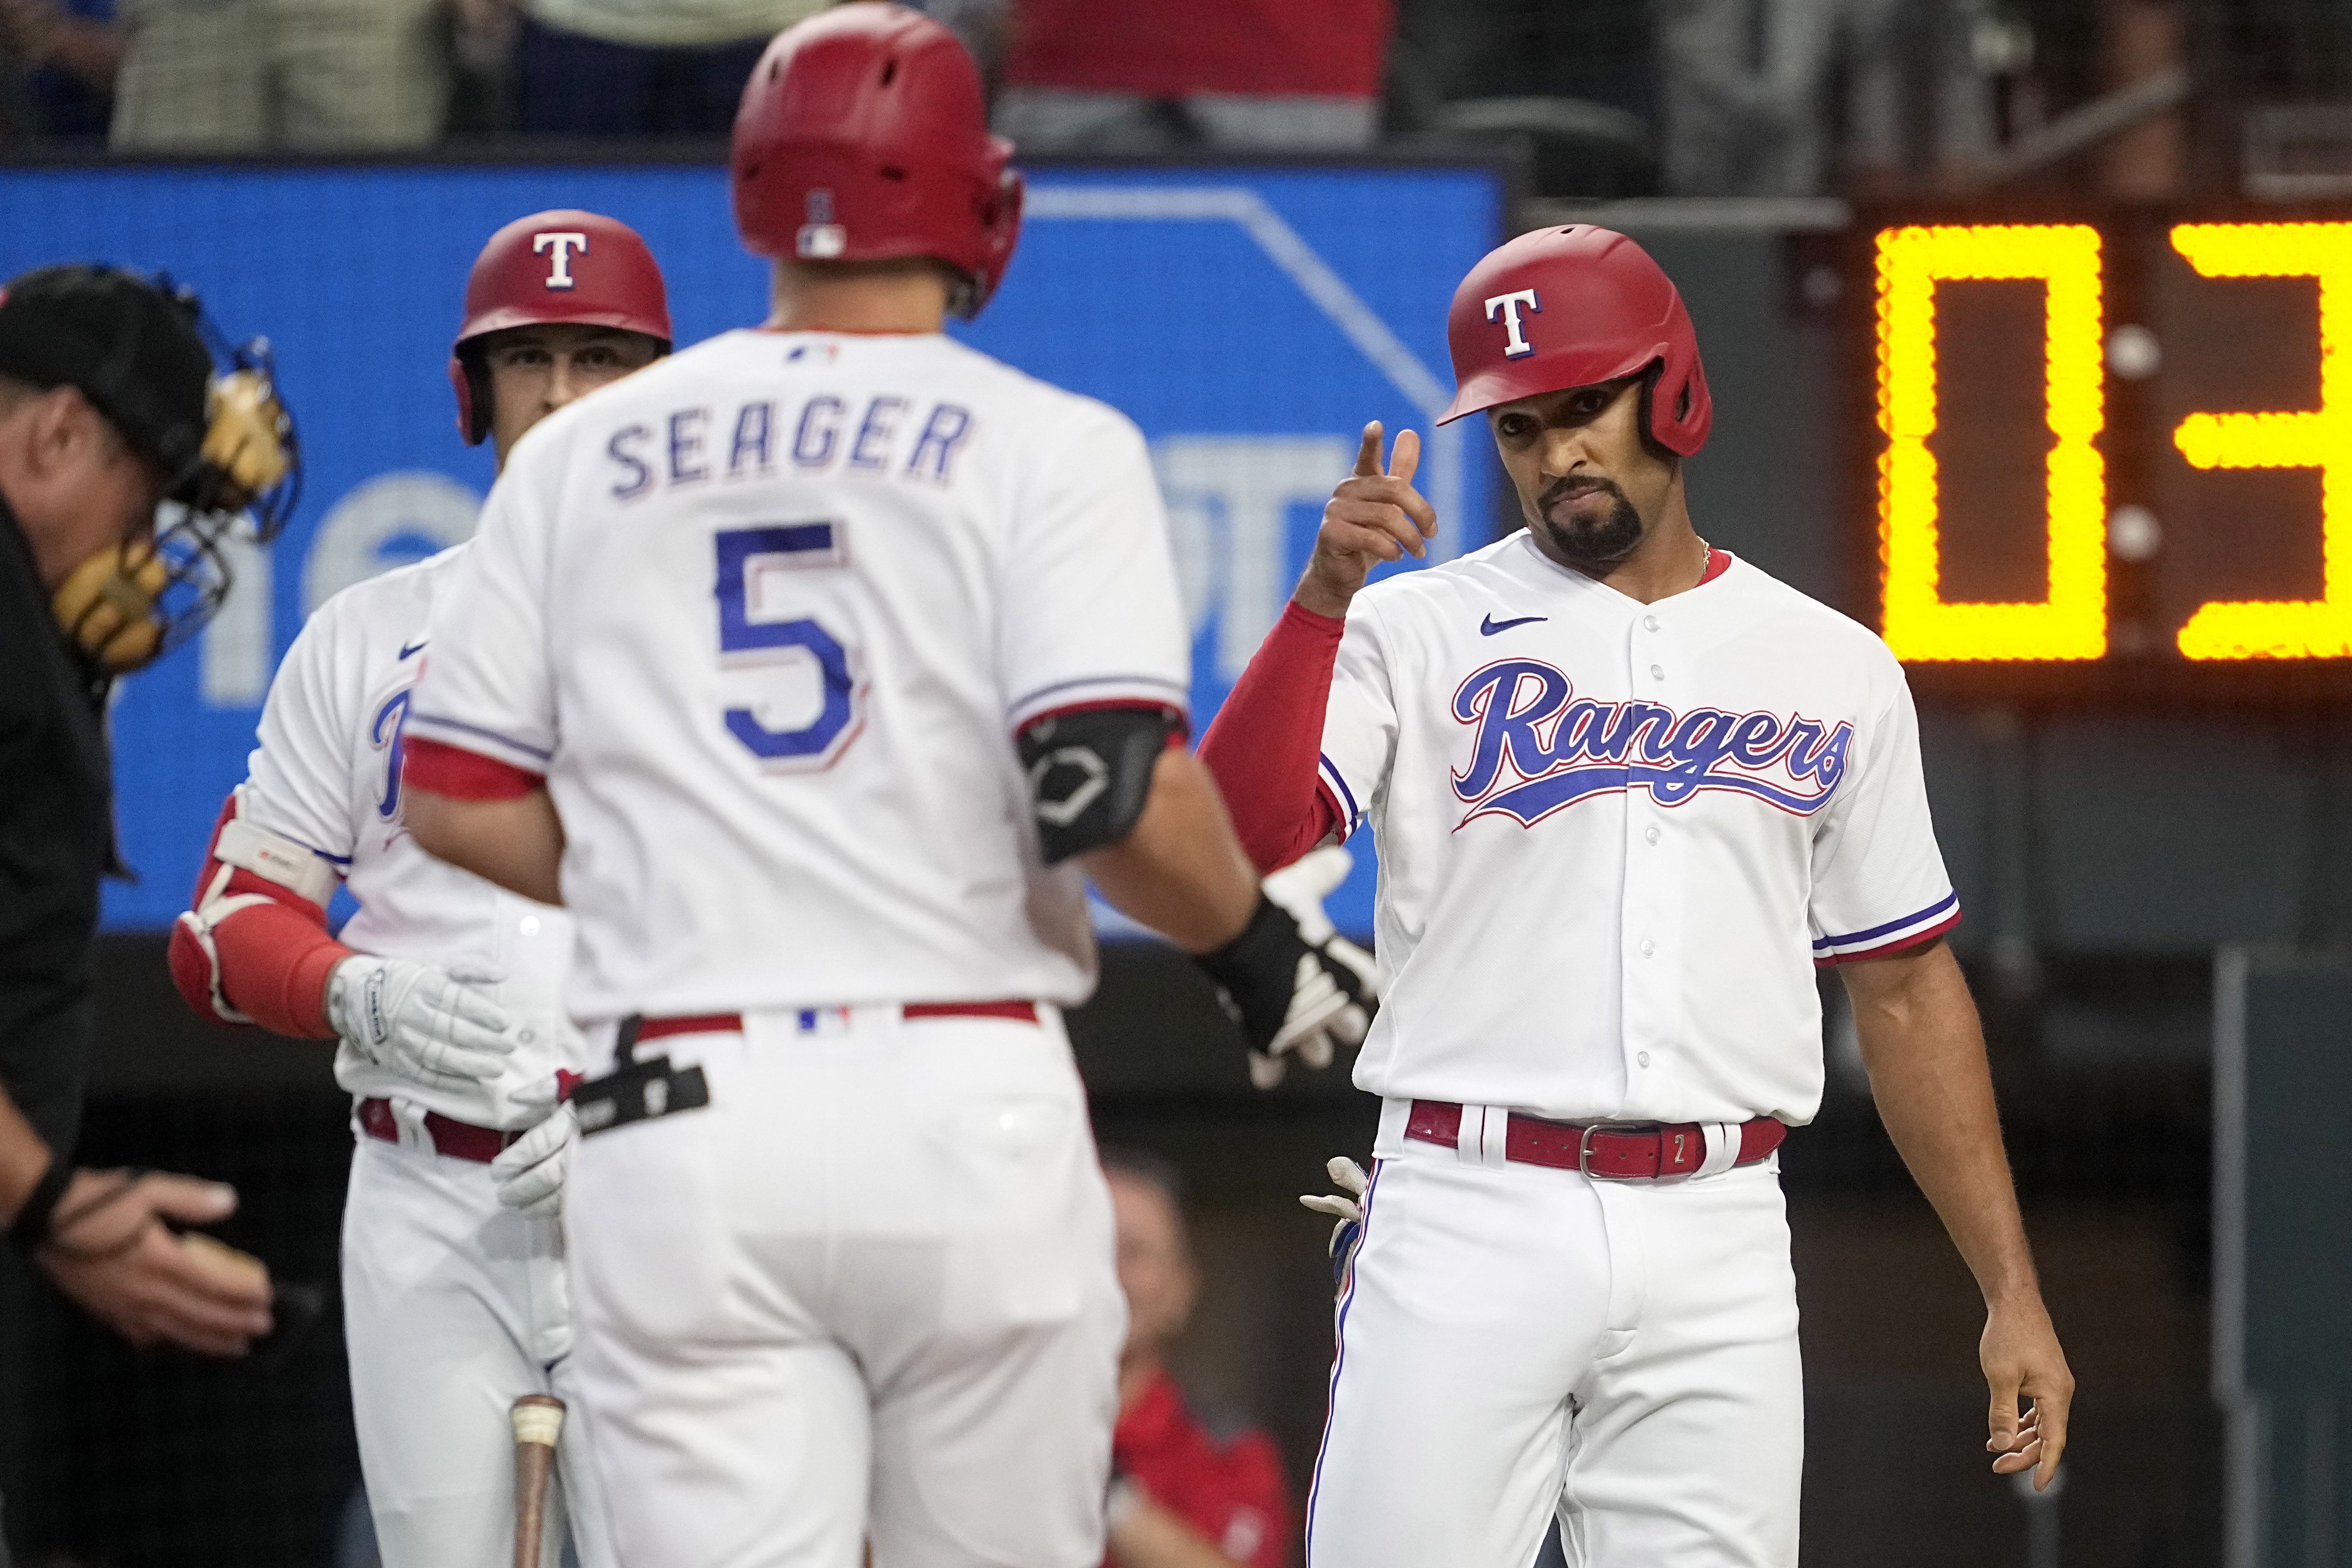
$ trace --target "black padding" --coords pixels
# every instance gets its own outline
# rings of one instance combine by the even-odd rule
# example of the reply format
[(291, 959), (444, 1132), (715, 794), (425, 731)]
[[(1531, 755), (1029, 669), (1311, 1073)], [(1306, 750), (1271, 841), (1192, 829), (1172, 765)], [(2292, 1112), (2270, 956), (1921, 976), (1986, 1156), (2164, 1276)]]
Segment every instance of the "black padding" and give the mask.
[(1122, 839), (1135, 826), (1148, 800), (1154, 767), (1180, 721), (1165, 708), (1104, 708), (1049, 716), (1034, 722), (1018, 736), (1019, 756), (1027, 779), (1044, 859), (1049, 866)]

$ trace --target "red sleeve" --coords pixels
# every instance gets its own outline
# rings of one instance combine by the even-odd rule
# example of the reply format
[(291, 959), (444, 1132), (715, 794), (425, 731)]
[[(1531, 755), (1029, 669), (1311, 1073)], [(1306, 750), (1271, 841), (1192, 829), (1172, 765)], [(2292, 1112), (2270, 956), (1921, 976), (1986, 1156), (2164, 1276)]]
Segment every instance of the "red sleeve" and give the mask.
[(1342, 826), (1345, 817), (1318, 784), (1318, 758), (1332, 676), (1345, 621), (1312, 613), (1294, 604), (1287, 606), (1239, 679), (1202, 739), (1198, 754), (1215, 778), (1245, 852), (1261, 874), (1291, 863)]
[(545, 784), (543, 776), (481, 754), (411, 734), (404, 740), (403, 784), (453, 798), (485, 801), (512, 799), (524, 795)]
[(267, 901), (245, 905), (213, 921), (201, 921), (194, 910), (174, 922), (168, 958), (174, 985), (194, 1010), (222, 1022), (242, 1021), (224, 1015), (222, 1005), (273, 1033), (301, 1038), (332, 1038), (334, 1031), (325, 1017), (325, 979), (335, 964), (353, 952), (329, 934), (323, 908), (291, 889), (246, 868), (226, 867), (212, 856), (223, 826), (236, 815), (239, 804), (233, 794), (217, 820), (191, 903), (198, 912), (214, 900), (254, 894)]

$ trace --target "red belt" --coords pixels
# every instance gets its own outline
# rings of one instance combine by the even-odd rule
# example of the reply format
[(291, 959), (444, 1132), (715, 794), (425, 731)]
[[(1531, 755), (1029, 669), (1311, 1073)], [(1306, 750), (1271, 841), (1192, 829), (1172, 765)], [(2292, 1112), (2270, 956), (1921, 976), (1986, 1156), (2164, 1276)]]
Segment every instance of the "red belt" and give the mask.
[[(467, 1123), (436, 1111), (426, 1111), (424, 1128), (436, 1152), (446, 1156), (488, 1163), (520, 1134)], [(390, 1100), (378, 1096), (361, 1100), (357, 1110), (360, 1126), (368, 1135), (382, 1141), (397, 1143), (402, 1142), (398, 1121)]]
[[(1038, 1021), (1035, 1004), (1026, 1000), (1008, 1000), (905, 1004), (899, 1010), (904, 1020), (957, 1017), (991, 1017), (1034, 1024)], [(743, 1022), (740, 1013), (643, 1018), (636, 1037), (643, 1041), (676, 1035), (743, 1032)]]
[[(1580, 1172), (1588, 1176), (1618, 1179), (1651, 1178), (1695, 1173), (1706, 1157), (1706, 1140), (1701, 1124), (1571, 1124), (1514, 1112), (1507, 1116), (1504, 1148), (1507, 1160)], [(1449, 1147), (1459, 1147), (1463, 1108), (1459, 1103), (1417, 1100), (1412, 1102), (1405, 1136)], [(1781, 1144), (1789, 1129), (1775, 1118), (1759, 1118), (1741, 1124), (1737, 1165), (1761, 1161)]]

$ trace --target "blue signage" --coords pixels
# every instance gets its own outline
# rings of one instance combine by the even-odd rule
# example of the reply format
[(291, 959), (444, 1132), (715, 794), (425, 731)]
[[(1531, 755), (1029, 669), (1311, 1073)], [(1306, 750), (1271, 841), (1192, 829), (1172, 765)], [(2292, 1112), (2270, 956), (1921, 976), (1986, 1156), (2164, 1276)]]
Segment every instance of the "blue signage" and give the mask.
[[(467, 269), (487, 236), (511, 218), (548, 207), (583, 207), (613, 215), (643, 232), (665, 269), (680, 344), (761, 319), (766, 309), (765, 264), (743, 253), (732, 228), (722, 171), (705, 168), (550, 165), (0, 169), (0, 279), (50, 261), (95, 260), (167, 273), (195, 289), (229, 336), (268, 335), (303, 437), (307, 489), (295, 522), (271, 549), (236, 549), (237, 587), (219, 617), (188, 647), (121, 684), (113, 717), (121, 846), (139, 880), (108, 886), (104, 921), (111, 929), (161, 928), (183, 909), (220, 800), (241, 777), (269, 677), (309, 612), (341, 587), (467, 537), (493, 476), (488, 450), (461, 445), (445, 369)], [(1024, 370), (1114, 404), (1144, 430), (1171, 509), (1178, 571), (1195, 633), (1194, 724), (1202, 729), (1289, 595), (1330, 488), (1349, 469), (1365, 420), (1420, 428), (1426, 443), (1420, 482), (1446, 523), (1438, 556), (1486, 541), (1497, 478), (1482, 426), (1432, 426), (1451, 389), (1443, 328), (1451, 289), (1501, 232), (1503, 191), (1493, 172), (1458, 167), (1033, 167), (1021, 247), (996, 300), (960, 336)], [(1370, 929), (1372, 872), (1368, 841), (1331, 910), (1343, 929)]]

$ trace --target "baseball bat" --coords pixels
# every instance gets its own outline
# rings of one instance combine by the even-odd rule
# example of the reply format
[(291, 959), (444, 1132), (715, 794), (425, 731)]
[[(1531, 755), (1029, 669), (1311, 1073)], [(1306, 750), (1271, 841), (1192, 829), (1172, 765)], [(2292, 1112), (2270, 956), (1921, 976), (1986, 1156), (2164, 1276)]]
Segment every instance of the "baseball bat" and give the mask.
[(546, 1497), (566, 1407), (561, 1400), (543, 1394), (525, 1394), (515, 1401), (509, 1413), (515, 1439), (516, 1506), (514, 1568), (540, 1568)]

